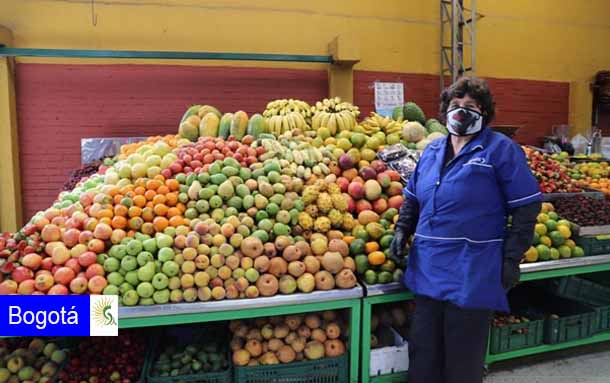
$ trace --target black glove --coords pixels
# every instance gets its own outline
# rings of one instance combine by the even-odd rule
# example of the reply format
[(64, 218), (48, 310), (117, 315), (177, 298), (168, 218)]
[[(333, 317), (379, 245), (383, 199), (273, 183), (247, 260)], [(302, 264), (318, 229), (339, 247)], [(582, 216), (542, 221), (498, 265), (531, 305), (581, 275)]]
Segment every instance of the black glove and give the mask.
[(502, 285), (505, 290), (508, 291), (518, 283), (520, 278), (520, 270), (519, 263), (515, 262), (512, 260), (506, 260), (503, 262), (502, 275)]
[(395, 262), (399, 262), (403, 258), (405, 257), (407, 250), (406, 245), (407, 247), (407, 242), (408, 238), (406, 234), (401, 228), (396, 228), (394, 233), (394, 237), (391, 243), (390, 248), (391, 256)]

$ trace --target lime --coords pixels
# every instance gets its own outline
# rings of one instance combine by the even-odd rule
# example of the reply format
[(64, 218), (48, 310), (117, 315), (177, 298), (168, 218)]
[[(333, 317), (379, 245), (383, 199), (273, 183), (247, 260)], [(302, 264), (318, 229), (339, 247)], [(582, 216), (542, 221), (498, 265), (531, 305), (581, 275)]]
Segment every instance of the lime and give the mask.
[(526, 262), (535, 262), (537, 261), (539, 256), (537, 250), (532, 246), (527, 250), (525, 254), (525, 258)]
[(549, 217), (546, 213), (542, 213), (537, 216), (537, 221), (540, 223), (545, 223), (549, 218)]
[(572, 250), (572, 257), (582, 257), (586, 254), (584, 254), (584, 250), (580, 247), (579, 246), (575, 246)]
[(550, 251), (550, 257), (552, 260), (556, 260), (560, 258), (560, 254), (557, 248), (551, 248)]
[(546, 236), (542, 236), (540, 239), (540, 244), (544, 245), (548, 247), (550, 247), (552, 245), (552, 241), (550, 237)]
[(367, 284), (372, 285), (377, 283), (377, 275), (375, 272), (375, 271), (368, 269), (364, 274), (364, 279)]
[(570, 258), (571, 256), (571, 252), (572, 252), (571, 248), (565, 245), (563, 245), (558, 248), (559, 253), (561, 258)]
[(545, 261), (549, 259), (550, 259), (550, 251), (549, 247), (543, 244), (536, 246), (536, 250), (538, 254), (540, 260)]
[(396, 144), (400, 142), (400, 135), (398, 134), (391, 134), (386, 137), (387, 143), (389, 145), (391, 145)]
[(325, 139), (330, 137), (331, 135), (330, 130), (326, 127), (322, 127), (318, 129), (317, 134), (321, 139), (325, 140)]
[(559, 218), (557, 213), (553, 211), (549, 211), (551, 212), (548, 212), (548, 216), (550, 220), (552, 220), (557, 221)]
[(550, 220), (545, 221), (545, 225), (547, 226), (548, 231), (553, 231), (557, 229), (557, 221), (549, 219)]
[(354, 133), (351, 137), (351, 142), (355, 147), (359, 148), (363, 146), (366, 142), (366, 137), (364, 134), (360, 133)]
[(379, 283), (385, 284), (386, 283), (392, 282), (393, 278), (393, 274), (387, 271), (381, 271), (377, 276)]
[(564, 237), (559, 231), (555, 230), (550, 233), (549, 236), (551, 239), (553, 246), (558, 247), (564, 244), (565, 243), (565, 239)]
[(396, 265), (394, 261), (388, 259), (381, 265), (380, 269), (383, 271), (393, 272), (396, 269)]
[(559, 231), (564, 238), (565, 239), (569, 239), (571, 236), (571, 231), (569, 227), (564, 225), (558, 225), (557, 227), (557, 231)]
[(568, 239), (565, 241), (565, 245), (569, 247), (571, 249), (573, 249), (576, 245), (574, 241), (570, 239)]
[(545, 235), (547, 232), (548, 231), (546, 225), (545, 225), (542, 223), (537, 223), (535, 226), (535, 233), (541, 236)]
[(358, 273), (359, 274), (363, 274), (368, 268), (369, 267), (368, 258), (366, 255), (360, 254), (362, 255), (358, 255), (355, 257), (356, 269)]
[(352, 148), (352, 144), (351, 143), (348, 139), (344, 138), (341, 138), (337, 140), (337, 147), (346, 151)]

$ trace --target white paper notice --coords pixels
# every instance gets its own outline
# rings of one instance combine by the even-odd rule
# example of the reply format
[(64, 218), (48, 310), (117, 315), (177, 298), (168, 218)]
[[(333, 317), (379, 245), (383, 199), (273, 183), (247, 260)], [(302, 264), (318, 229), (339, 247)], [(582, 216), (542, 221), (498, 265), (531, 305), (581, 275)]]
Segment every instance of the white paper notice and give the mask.
[(375, 100), (375, 108), (377, 113), (386, 116), (391, 116), (393, 108), (404, 104), (404, 87), (402, 82), (395, 83), (393, 82), (374, 82)]

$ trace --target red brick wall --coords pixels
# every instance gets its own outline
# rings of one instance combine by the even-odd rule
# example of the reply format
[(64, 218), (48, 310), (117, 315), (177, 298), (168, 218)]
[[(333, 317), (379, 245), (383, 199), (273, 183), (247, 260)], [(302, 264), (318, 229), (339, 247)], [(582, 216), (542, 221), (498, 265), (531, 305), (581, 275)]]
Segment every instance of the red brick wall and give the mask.
[[(542, 137), (551, 133), (552, 126), (556, 124), (567, 124), (569, 109), (569, 83), (559, 82), (488, 78), (490, 86), (496, 101), (496, 117), (495, 124), (512, 125), (523, 125), (516, 137), (518, 142), (537, 145)], [(373, 85), (375, 81), (403, 82), (405, 89), (405, 100), (414, 101), (421, 106), (428, 117), (437, 117), (438, 111), (440, 88), (438, 76), (434, 75), (360, 71), (355, 71), (354, 97), (356, 105), (360, 106), (364, 117), (374, 109), (374, 94)]]
[(172, 66), (132, 65), (80, 65), (18, 64), (17, 68), (16, 85), (24, 215), (28, 220), (36, 211), (48, 207), (57, 195), (71, 170), (80, 166), (80, 138), (88, 137), (145, 136), (177, 132), (178, 121), (188, 106), (194, 103), (205, 103), (214, 105), (222, 111), (244, 110), (248, 113), (262, 112), (268, 101), (277, 98), (298, 98), (311, 102), (324, 98), (328, 91), (327, 75), (325, 71), (277, 69)]

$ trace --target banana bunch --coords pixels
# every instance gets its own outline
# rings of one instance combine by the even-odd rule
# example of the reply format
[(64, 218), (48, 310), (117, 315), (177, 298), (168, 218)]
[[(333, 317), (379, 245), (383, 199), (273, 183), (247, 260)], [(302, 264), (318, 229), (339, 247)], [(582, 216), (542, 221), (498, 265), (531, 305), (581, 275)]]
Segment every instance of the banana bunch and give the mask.
[(311, 125), (311, 119), (314, 113), (311, 108), (309, 104), (304, 101), (300, 100), (290, 99), (277, 99), (279, 100), (274, 100), (268, 103), (265, 110), (262, 114), (264, 117), (269, 118), (273, 116), (284, 116), (294, 112), (300, 113), (305, 120), (307, 125)]
[(343, 111), (347, 111), (354, 115), (354, 119), (357, 119), (360, 114), (360, 111), (358, 107), (348, 102), (342, 102), (339, 97), (335, 97), (330, 99), (325, 99), (321, 101), (316, 102), (315, 106), (311, 106), (312, 113), (314, 114), (321, 111), (333, 113), (337, 113)]
[(389, 117), (382, 116), (375, 112), (371, 112), (370, 116), (365, 119), (361, 124), (363, 128), (365, 133), (369, 134), (373, 134), (382, 131), (387, 135), (396, 133), (400, 133), (402, 129), (402, 123), (396, 121)]
[(266, 119), (269, 129), (269, 133), (279, 136), (284, 133), (297, 129), (301, 131), (305, 131), (310, 129), (310, 127), (301, 113), (292, 111), (294, 112), (289, 112), (283, 115), (274, 115)]
[(336, 112), (319, 111), (312, 117), (312, 130), (317, 131), (320, 127), (325, 127), (329, 129), (331, 135), (334, 136), (339, 132), (344, 131), (352, 131), (357, 124), (356, 118), (352, 112), (343, 109), (342, 111)]

